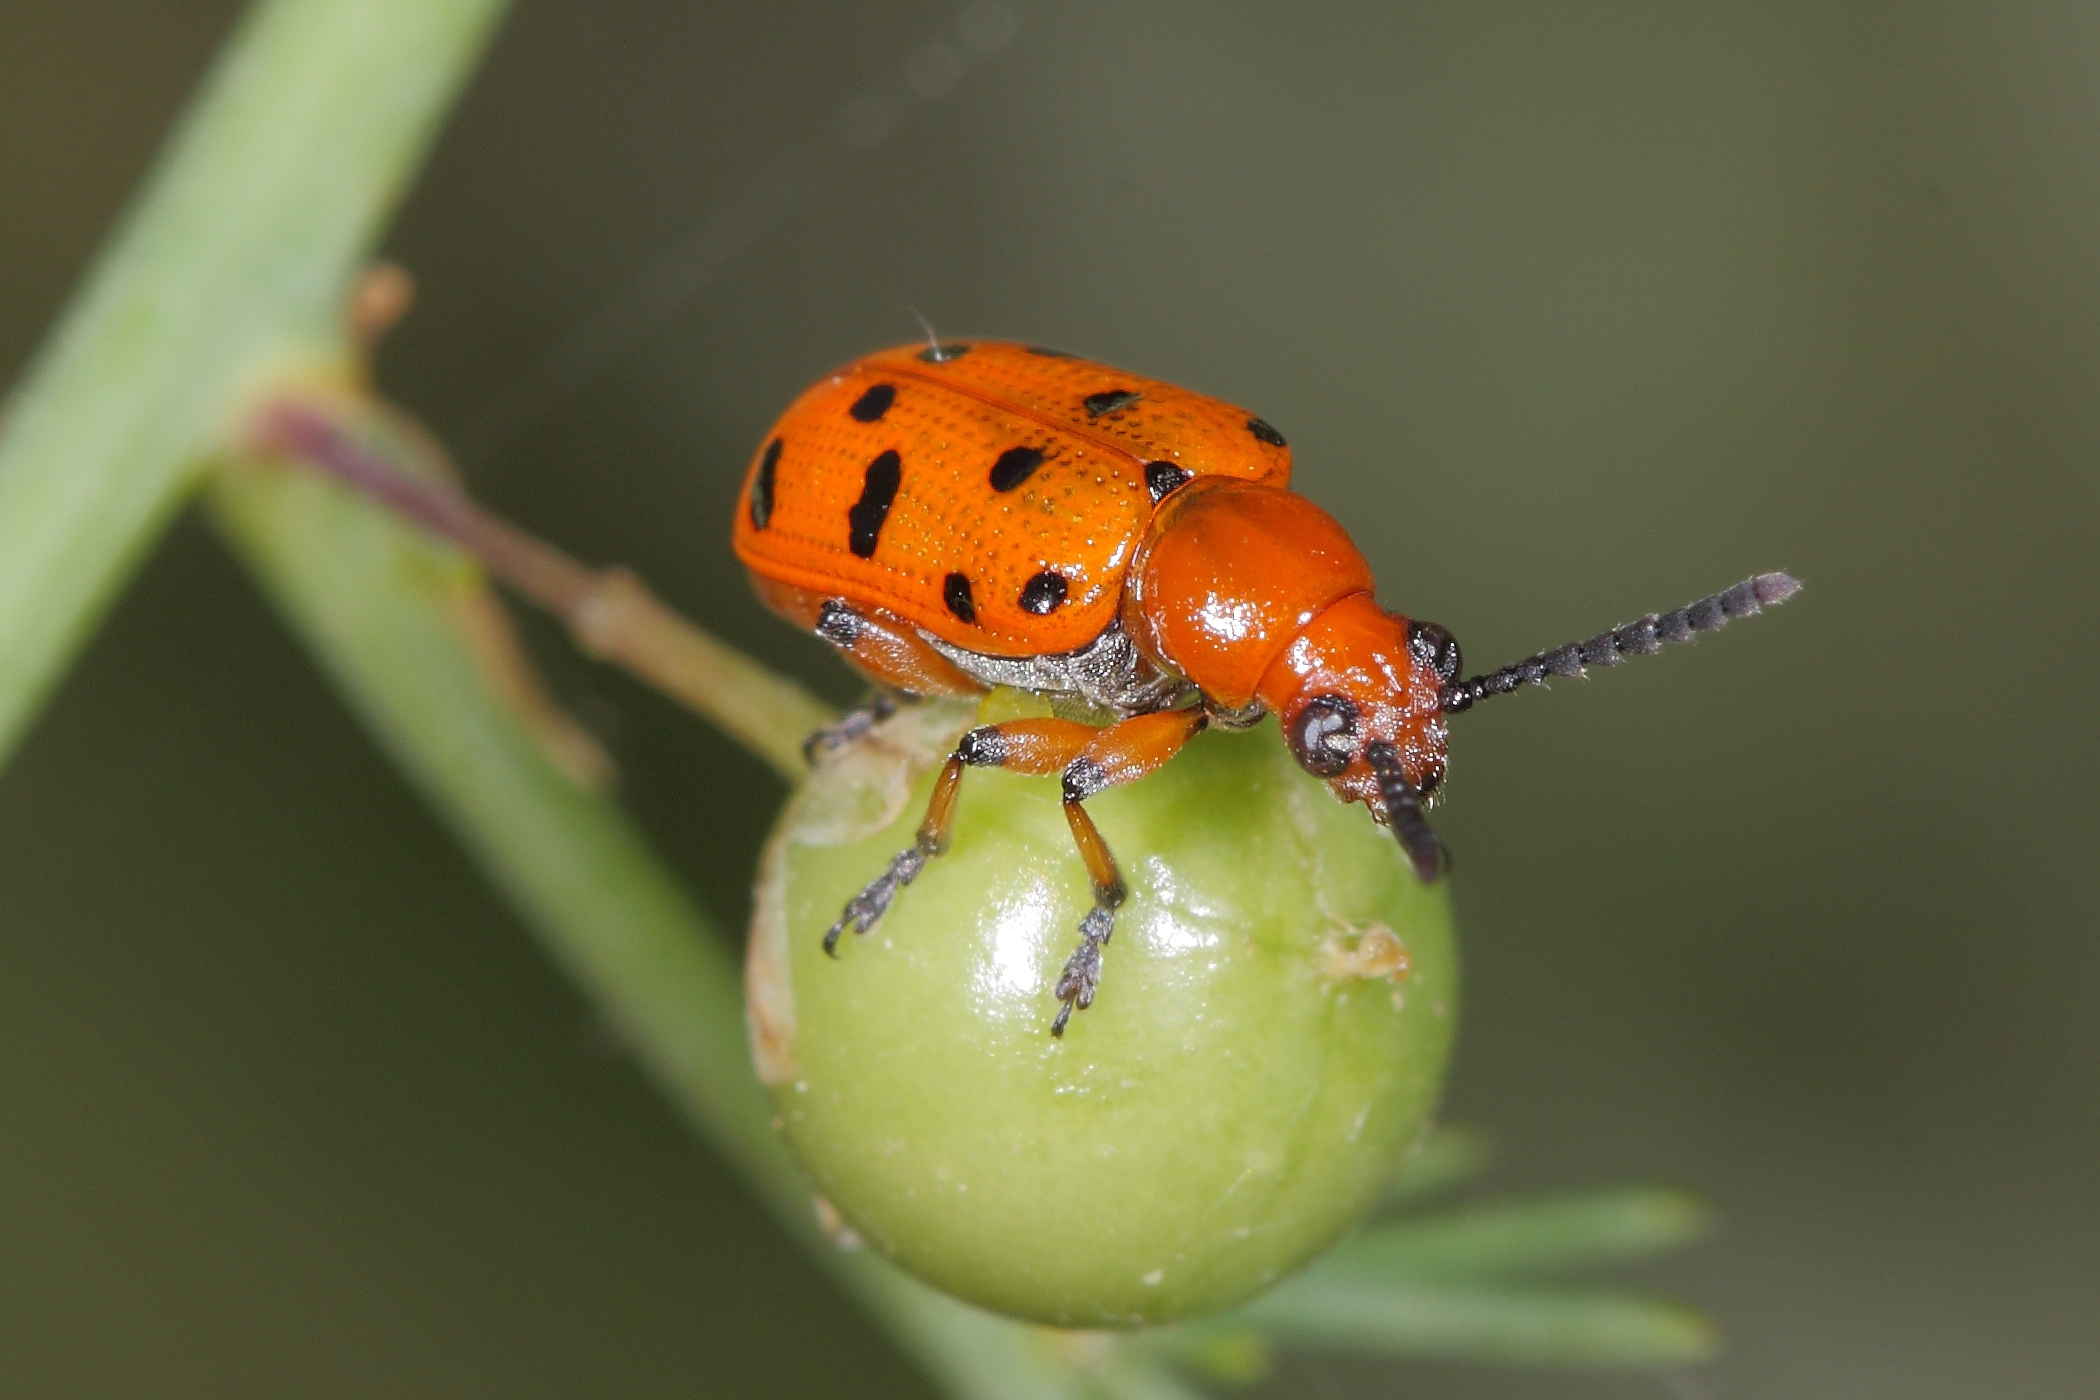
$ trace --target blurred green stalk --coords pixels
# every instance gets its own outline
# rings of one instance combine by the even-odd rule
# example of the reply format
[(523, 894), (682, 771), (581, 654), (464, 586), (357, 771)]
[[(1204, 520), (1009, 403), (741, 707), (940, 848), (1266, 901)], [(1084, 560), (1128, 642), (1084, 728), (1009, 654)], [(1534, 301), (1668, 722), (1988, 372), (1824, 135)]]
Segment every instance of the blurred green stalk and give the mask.
[(10, 399), (0, 431), (0, 759), (12, 750), (73, 653), (180, 501), (257, 380), (303, 367), (326, 374), (343, 365), (342, 300), (504, 9), (504, 0), (267, 0), (244, 16), (104, 252)]

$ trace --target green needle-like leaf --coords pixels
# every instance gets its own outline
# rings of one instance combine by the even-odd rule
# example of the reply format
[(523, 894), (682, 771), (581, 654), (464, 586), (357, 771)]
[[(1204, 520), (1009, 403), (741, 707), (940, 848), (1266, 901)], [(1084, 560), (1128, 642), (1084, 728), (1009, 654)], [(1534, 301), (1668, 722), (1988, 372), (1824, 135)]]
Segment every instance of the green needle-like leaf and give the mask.
[[(1278, 1344), (1402, 1354), (1583, 1365), (1664, 1365), (1699, 1360), (1712, 1353), (1716, 1337), (1704, 1318), (1676, 1305), (1600, 1290), (1509, 1287), (1506, 1281), (1584, 1266), (1637, 1259), (1687, 1243), (1705, 1230), (1705, 1207), (1680, 1192), (1650, 1189), (1604, 1192), (1463, 1207), (1435, 1216), (1365, 1229), (1297, 1278), (1233, 1314), (1162, 1338), (1172, 1352), (1197, 1365), (1215, 1346), (1259, 1332)], [(1449, 1150), (1455, 1164), (1481, 1148), (1461, 1142)]]
[(1206, 1394), (1161, 1364), (1126, 1355), (1115, 1358), (1091, 1377), (1094, 1391), (1104, 1400), (1205, 1400)]
[(1430, 1199), (1463, 1186), (1485, 1170), (1493, 1156), (1492, 1142), (1484, 1132), (1462, 1125), (1447, 1125), (1436, 1128), (1388, 1189), (1379, 1207), (1381, 1214)]
[(1585, 1366), (1656, 1366), (1684, 1364), (1709, 1358), (1716, 1345), (1715, 1331), (1703, 1317), (1680, 1306), (1611, 1292), (1385, 1285), (1344, 1277), (1318, 1267), (1225, 1319), (1228, 1326), (1260, 1328), (1280, 1345), (1389, 1354)]
[(1648, 1257), (1688, 1244), (1706, 1232), (1710, 1213), (1696, 1198), (1674, 1190), (1632, 1188), (1465, 1206), (1431, 1216), (1368, 1228), (1345, 1242), (1315, 1268), (1321, 1274), (1400, 1282), (1427, 1280), (1490, 1280), (1537, 1275)]

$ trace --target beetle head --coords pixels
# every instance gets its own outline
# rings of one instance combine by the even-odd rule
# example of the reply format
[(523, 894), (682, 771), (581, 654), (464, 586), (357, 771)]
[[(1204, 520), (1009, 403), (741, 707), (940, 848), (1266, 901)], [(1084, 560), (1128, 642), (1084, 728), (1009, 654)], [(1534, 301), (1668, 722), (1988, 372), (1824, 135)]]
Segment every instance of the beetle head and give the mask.
[(1315, 616), (1263, 677), (1262, 698), (1277, 712), (1288, 748), (1306, 770), (1325, 780), (1341, 800), (1363, 802), (1380, 821), (1391, 826), (1422, 878), (1434, 879), (1447, 860), (1422, 812), (1443, 782), (1447, 759), (1447, 729), (1440, 707), (1441, 692), (1459, 674), (1458, 644), (1444, 628), (1380, 610), (1367, 593), (1342, 599)]
[(1263, 680), (1262, 699), (1278, 712), (1294, 757), (1348, 801), (1363, 801), (1392, 828), (1423, 879), (1432, 879), (1449, 865), (1448, 853), (1428, 825), (1423, 812), (1443, 781), (1446, 758), (1446, 717), (1469, 710), (1481, 701), (1556, 677), (1580, 678), (1591, 666), (1608, 666), (1723, 627), (1791, 598), (1801, 585), (1785, 573), (1767, 573), (1676, 609), (1534, 655), (1493, 672), (1460, 680), (1460, 649), (1448, 631), (1436, 625), (1378, 612), (1367, 595), (1352, 595), (1318, 614)]

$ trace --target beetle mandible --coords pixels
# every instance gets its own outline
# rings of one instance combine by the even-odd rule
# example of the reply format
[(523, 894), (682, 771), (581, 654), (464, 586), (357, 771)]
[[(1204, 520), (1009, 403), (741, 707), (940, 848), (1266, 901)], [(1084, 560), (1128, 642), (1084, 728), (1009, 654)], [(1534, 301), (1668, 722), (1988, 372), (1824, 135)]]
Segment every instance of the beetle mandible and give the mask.
[(1057, 985), (1053, 1035), (1094, 1000), (1124, 881), (1084, 802), (1156, 771), (1206, 726), (1247, 727), (1273, 712), (1296, 762), (1391, 829), (1420, 879), (1438, 879), (1450, 858), (1425, 816), (1445, 777), (1448, 718), (1489, 697), (1656, 650), (1789, 598), (1800, 585), (1783, 573), (1762, 574), (1688, 605), (1464, 679), (1457, 640), (1443, 627), (1380, 608), (1368, 564), (1336, 519), (1290, 489), (1291, 456), (1283, 435), (1261, 418), (1213, 398), (1057, 351), (1004, 341), (934, 342), (877, 351), (809, 388), (767, 435), (748, 473), (734, 524), (734, 547), (765, 604), (835, 647), (878, 688), (869, 701), (810, 741), (813, 759), (864, 732), (902, 698), (978, 694), (1003, 684), (1049, 696), (1062, 718), (1012, 720), (967, 731), (940, 773), (916, 841), (853, 898), (823, 940), (831, 952), (847, 927), (864, 934), (948, 840), (964, 769), (978, 765), (1062, 778), (1063, 807), (1095, 898)]

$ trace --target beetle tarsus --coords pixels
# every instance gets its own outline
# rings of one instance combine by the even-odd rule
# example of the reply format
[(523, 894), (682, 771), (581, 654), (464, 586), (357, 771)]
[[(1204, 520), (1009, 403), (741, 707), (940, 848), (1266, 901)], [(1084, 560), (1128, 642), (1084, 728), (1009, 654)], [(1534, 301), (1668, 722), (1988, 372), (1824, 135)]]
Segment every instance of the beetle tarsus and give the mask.
[(898, 700), (887, 692), (876, 690), (838, 720), (812, 731), (804, 742), (802, 751), (806, 759), (813, 767), (848, 747), (874, 727), (897, 712)]
[(836, 944), (849, 925), (856, 935), (865, 935), (888, 909), (901, 889), (912, 882), (924, 867), (930, 853), (919, 844), (897, 854), (881, 874), (846, 904), (840, 919), (827, 930), (823, 940), (823, 950), (836, 958)]
[(1114, 910), (1106, 905), (1096, 905), (1081, 921), (1079, 946), (1068, 960), (1055, 987), (1055, 994), (1063, 1004), (1052, 1024), (1051, 1035), (1061, 1038), (1075, 1008), (1083, 1010), (1091, 1005), (1098, 990), (1102, 966), (1102, 950), (1112, 937)]

